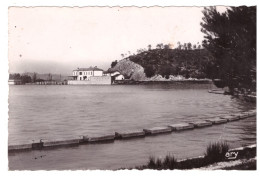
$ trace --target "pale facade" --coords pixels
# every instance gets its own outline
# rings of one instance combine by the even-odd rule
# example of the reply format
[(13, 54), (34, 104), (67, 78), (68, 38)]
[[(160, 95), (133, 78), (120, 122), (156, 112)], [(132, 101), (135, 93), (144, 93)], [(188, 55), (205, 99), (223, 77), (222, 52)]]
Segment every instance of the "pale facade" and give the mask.
[(113, 72), (109, 71), (105, 71), (103, 74), (106, 76), (110, 76), (114, 79), (111, 80), (124, 80), (125, 79), (124, 76), (125, 75), (123, 75), (118, 71), (111, 71)]
[(22, 85), (21, 80), (11, 79), (9, 81), (8, 79), (8, 84), (11, 85), (21, 85), (21, 83)]
[(124, 76), (121, 74), (115, 76), (115, 80), (124, 80)]
[(91, 67), (87, 68), (79, 68), (75, 70), (74, 69), (71, 77), (74, 78), (71, 80), (90, 80), (90, 77), (99, 76), (103, 76), (103, 70), (96, 67)]

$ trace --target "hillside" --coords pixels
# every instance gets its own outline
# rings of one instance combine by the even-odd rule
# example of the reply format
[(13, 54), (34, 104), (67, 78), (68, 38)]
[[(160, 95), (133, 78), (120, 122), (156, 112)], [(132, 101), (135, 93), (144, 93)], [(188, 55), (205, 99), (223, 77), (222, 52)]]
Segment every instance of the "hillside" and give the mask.
[(136, 80), (147, 80), (147, 78), (152, 78), (155, 76), (161, 75), (162, 77), (167, 79), (172, 76), (180, 75), (186, 78), (210, 78), (212, 74), (212, 71), (210, 67), (212, 62), (214, 58), (212, 56), (208, 51), (204, 49), (190, 50), (168, 49), (155, 49), (149, 50), (136, 55), (132, 55), (120, 61), (112, 68), (109, 70), (118, 70), (124, 75), (131, 79)]

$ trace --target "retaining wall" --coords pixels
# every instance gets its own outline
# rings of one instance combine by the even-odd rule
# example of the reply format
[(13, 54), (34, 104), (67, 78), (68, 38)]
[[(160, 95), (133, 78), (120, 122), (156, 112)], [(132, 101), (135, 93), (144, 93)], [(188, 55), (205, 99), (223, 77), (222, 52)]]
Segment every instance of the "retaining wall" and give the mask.
[(165, 133), (170, 133), (174, 131), (191, 130), (195, 128), (199, 128), (211, 126), (218, 124), (226, 123), (232, 121), (237, 121), (241, 119), (244, 119), (249, 117), (256, 116), (256, 110), (251, 110), (251, 111), (234, 114), (218, 117), (206, 120), (207, 121), (202, 121), (186, 123), (173, 124), (163, 127), (158, 127), (148, 128), (141, 130), (128, 131), (116, 132), (112, 134), (97, 136), (90, 137), (86, 135), (82, 135), (74, 138), (68, 139), (44, 140), (34, 141), (30, 143), (8, 145), (8, 152), (17, 151), (32, 150), (37, 149), (41, 149), (53, 147), (53, 148), (71, 145), (78, 145), (92, 143), (114, 142), (114, 140), (117, 140), (131, 138), (137, 138), (154, 135)]
[(94, 76), (90, 77), (90, 80), (68, 80), (68, 85), (111, 85), (112, 81), (110, 76)]

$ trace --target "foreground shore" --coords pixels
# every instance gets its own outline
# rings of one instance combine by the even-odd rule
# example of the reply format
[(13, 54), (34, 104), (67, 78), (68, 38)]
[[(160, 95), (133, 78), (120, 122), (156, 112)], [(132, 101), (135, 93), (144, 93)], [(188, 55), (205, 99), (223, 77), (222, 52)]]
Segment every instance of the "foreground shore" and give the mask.
[(204, 156), (201, 156), (187, 159), (177, 160), (175, 159), (174, 155), (170, 155), (170, 154), (163, 158), (159, 158), (155, 159), (154, 157), (150, 157), (150, 158), (146, 165), (138, 166), (128, 169), (135, 169), (142, 170), (146, 169), (161, 170), (168, 170), (168, 169), (172, 170), (176, 169), (183, 170), (191, 169), (208, 170), (256, 170), (256, 144), (254, 145), (247, 146), (233, 149), (229, 149), (229, 145), (224, 142), (219, 142), (217, 143), (209, 144), (207, 148)]

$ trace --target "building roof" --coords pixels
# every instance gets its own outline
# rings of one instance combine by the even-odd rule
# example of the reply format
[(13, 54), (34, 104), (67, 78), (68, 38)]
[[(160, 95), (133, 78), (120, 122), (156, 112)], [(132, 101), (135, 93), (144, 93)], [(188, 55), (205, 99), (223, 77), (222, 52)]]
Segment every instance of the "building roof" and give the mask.
[(102, 69), (95, 67), (90, 67), (88, 68), (78, 68), (72, 71), (104, 71)]
[(117, 77), (123, 74), (117, 74), (112, 77)]

